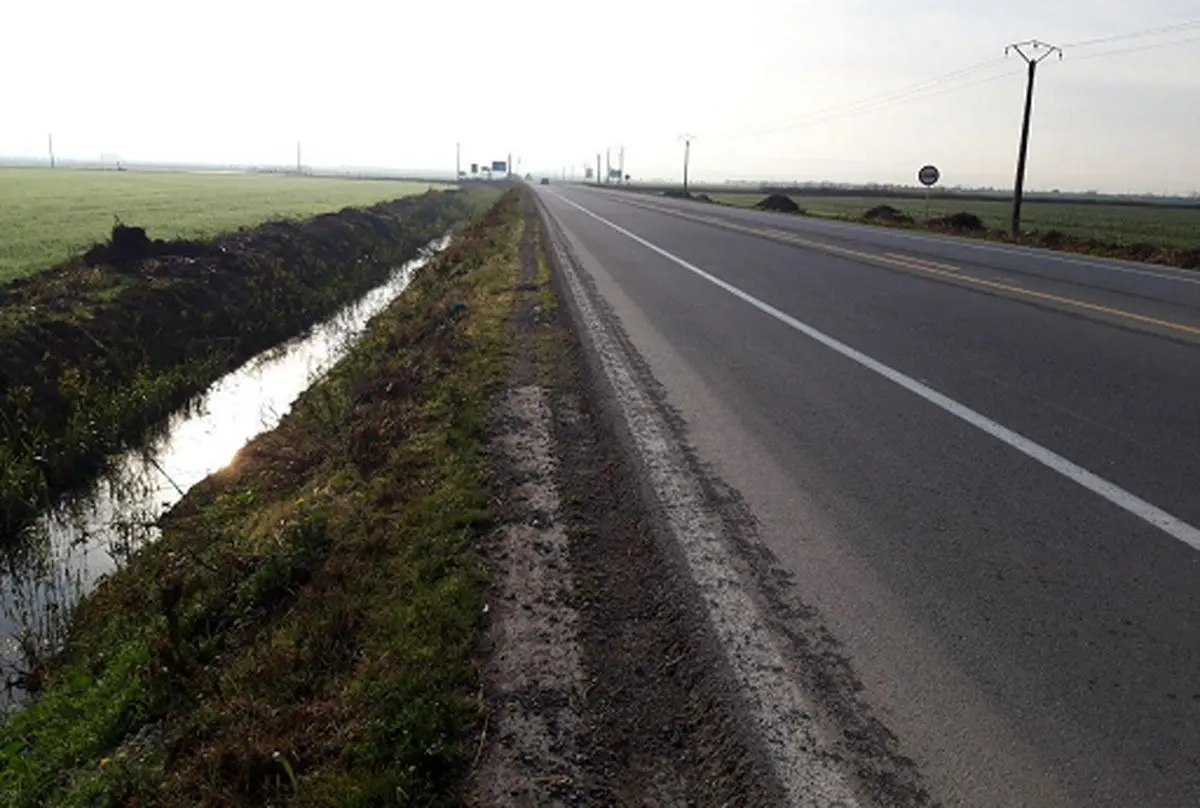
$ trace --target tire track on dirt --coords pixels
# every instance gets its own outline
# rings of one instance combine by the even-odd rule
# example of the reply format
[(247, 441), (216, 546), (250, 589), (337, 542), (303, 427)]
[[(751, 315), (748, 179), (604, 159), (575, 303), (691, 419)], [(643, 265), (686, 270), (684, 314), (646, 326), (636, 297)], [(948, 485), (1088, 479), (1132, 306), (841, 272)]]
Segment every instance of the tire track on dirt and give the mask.
[(538, 375), (530, 326), (537, 305), (528, 291), (537, 281), (530, 224), (527, 216), (522, 245), (522, 276), (514, 318), (517, 351), (509, 385), (494, 406), (491, 463), (504, 498), (499, 507), (505, 518), (483, 550), (494, 583), (485, 638), (484, 701), (490, 706), (485, 719), (477, 768), (473, 773), (468, 802), (482, 806), (579, 806), (578, 738), (580, 727), (578, 706), (583, 677), (567, 535), (561, 523), (552, 416)]

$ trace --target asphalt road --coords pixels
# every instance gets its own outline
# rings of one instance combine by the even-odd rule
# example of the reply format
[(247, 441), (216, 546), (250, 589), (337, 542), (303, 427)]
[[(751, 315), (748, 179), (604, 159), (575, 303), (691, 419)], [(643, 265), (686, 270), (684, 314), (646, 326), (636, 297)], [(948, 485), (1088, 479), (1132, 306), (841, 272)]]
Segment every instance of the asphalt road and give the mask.
[(757, 532), (845, 650), (871, 707), (918, 765), (934, 799), (949, 806), (1200, 806), (1200, 530), (1200, 275), (1164, 268), (582, 188), (553, 186), (536, 191), (680, 415), (697, 456), (740, 495), (756, 519)]

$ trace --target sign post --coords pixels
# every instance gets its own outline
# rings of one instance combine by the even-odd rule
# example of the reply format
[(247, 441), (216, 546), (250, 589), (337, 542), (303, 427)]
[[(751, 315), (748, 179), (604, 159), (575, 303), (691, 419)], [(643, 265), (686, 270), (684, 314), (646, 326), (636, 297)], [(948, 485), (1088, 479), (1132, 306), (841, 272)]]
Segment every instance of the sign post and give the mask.
[(940, 178), (940, 171), (935, 165), (926, 165), (918, 171), (918, 179), (925, 188), (925, 199), (926, 203), (925, 216), (927, 222), (930, 217), (930, 188), (938, 182)]

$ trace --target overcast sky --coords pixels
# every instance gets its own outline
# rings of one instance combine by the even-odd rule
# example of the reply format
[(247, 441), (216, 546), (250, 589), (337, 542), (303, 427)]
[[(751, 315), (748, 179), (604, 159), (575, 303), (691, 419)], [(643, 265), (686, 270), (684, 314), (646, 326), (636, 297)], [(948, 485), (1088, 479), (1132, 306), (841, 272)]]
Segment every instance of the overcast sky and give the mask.
[[(42, 157), (51, 130), (60, 156), (91, 159), (107, 153), (129, 160), (284, 164), (294, 159), (295, 142), (302, 139), (306, 164), (453, 169), (455, 142), (462, 141), (464, 162), (521, 156), (523, 170), (581, 169), (607, 147), (626, 146), (626, 170), (636, 177), (679, 177), (684, 132), (694, 133), (693, 176), (699, 180), (731, 177), (909, 183), (921, 163), (938, 163), (946, 185), (1011, 185), (1024, 91), (1023, 62), (1002, 59), (1004, 44), (1033, 37), (1062, 45), (1200, 19), (1197, 0), (743, 0), (610, 0), (601, 4), (569, 0), (404, 0), (315, 3), (266, 1), (0, 0), (0, 157)], [(1029, 176), (1032, 187), (1169, 192), (1200, 190), (1200, 41), (1121, 53), (1112, 51), (1200, 38), (1199, 26), (1173, 33), (1077, 47), (1039, 71)], [(997, 62), (902, 98), (895, 91), (990, 61)], [(873, 105), (845, 108), (865, 98), (877, 99)]]

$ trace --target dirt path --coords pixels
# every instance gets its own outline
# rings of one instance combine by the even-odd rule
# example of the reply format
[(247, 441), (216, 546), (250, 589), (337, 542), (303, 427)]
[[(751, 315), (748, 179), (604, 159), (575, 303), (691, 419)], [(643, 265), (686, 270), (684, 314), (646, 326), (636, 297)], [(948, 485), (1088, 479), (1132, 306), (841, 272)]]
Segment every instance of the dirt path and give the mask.
[(568, 805), (580, 803), (580, 704), (585, 692), (574, 579), (557, 480), (558, 455), (547, 391), (540, 379), (536, 342), (545, 317), (535, 298), (538, 284), (533, 232), (527, 212), (522, 247), (522, 275), (513, 323), (517, 353), (507, 388), (494, 405), (490, 463), (503, 495), (501, 523), (482, 550), (492, 583), (488, 606), (490, 618), (484, 646), (484, 695), (487, 706), (478, 770), (472, 776), (470, 802), (480, 805)]

